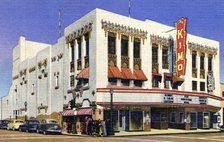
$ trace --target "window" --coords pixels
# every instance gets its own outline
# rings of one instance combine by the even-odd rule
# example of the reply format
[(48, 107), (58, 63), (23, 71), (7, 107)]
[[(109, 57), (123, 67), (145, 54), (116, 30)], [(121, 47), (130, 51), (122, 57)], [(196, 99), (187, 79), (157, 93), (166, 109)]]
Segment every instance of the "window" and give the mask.
[(205, 82), (200, 82), (200, 91), (205, 91)]
[(55, 77), (55, 89), (58, 89), (59, 87), (59, 77), (58, 73)]
[(134, 82), (135, 86), (140, 87), (142, 87), (143, 83), (141, 80), (135, 80)]
[(70, 78), (70, 87), (74, 87), (74, 75), (71, 75)]
[(86, 33), (85, 35), (86, 49), (86, 56), (89, 56), (89, 33)]
[(116, 34), (111, 32), (109, 32), (108, 35), (108, 54), (116, 54)]
[(81, 38), (79, 38), (77, 39), (78, 47), (78, 59), (81, 59), (81, 54), (82, 50), (81, 52), (82, 48), (81, 50), (82, 47), (81, 42)]
[(205, 57), (204, 53), (201, 53), (200, 60), (200, 69), (204, 69), (204, 57)]
[(111, 85), (117, 85), (117, 79), (115, 78), (109, 78), (108, 81), (110, 84)]
[(164, 88), (169, 89), (169, 83), (170, 81), (169, 80), (165, 80), (164, 83)]
[(123, 85), (124, 86), (129, 86), (130, 85), (130, 81), (126, 79), (122, 79), (121, 82)]
[(158, 79), (154, 77), (152, 83), (152, 87), (159, 87), (159, 80)]
[(171, 118), (170, 122), (173, 123), (177, 122), (176, 121), (176, 113), (174, 112), (171, 113)]
[(168, 59), (168, 48), (167, 47), (163, 47), (162, 50), (162, 65), (163, 69), (168, 69), (169, 68)]
[(134, 58), (140, 58), (140, 39), (136, 38), (134, 38), (134, 50), (133, 48), (134, 52)]
[(212, 55), (209, 55), (208, 58), (208, 71), (212, 71)]
[(122, 34), (121, 43), (121, 56), (128, 56), (128, 37), (123, 35)]
[(74, 55), (74, 43), (73, 42), (69, 43), (71, 44), (71, 56), (73, 62), (75, 58)]
[(197, 81), (192, 81), (192, 89), (193, 91), (197, 91)]
[(179, 123), (184, 123), (184, 114), (185, 113), (181, 112), (179, 114)]
[(158, 63), (158, 45), (157, 44), (153, 44), (152, 49), (152, 62), (154, 63)]
[(192, 69), (195, 68), (196, 68), (196, 61), (197, 53), (198, 52), (194, 51), (192, 53)]

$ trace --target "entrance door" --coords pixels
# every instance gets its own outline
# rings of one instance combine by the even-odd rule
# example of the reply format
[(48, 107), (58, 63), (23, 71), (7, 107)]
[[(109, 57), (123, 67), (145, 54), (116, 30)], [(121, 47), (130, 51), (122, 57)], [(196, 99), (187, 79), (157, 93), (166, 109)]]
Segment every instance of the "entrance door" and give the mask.
[(129, 111), (127, 110), (121, 110), (120, 112), (119, 119), (119, 123), (120, 131), (124, 131), (129, 130)]
[(191, 112), (190, 115), (190, 123), (191, 129), (197, 129), (197, 113), (195, 112)]

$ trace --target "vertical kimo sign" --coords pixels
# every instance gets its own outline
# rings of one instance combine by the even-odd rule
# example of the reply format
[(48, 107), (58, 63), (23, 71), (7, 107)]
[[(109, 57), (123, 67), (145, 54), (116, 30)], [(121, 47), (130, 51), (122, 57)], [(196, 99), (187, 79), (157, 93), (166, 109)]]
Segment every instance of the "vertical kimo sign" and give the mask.
[(186, 58), (186, 47), (187, 33), (186, 28), (187, 22), (187, 18), (183, 18), (179, 19), (176, 23), (176, 28), (177, 32), (176, 37), (176, 66), (177, 74), (178, 76), (185, 75), (187, 59)]

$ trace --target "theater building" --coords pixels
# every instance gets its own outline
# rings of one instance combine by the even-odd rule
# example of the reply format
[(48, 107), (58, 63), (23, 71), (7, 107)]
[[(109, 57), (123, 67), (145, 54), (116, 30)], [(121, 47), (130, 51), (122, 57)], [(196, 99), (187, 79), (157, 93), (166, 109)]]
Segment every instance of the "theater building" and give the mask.
[[(67, 117), (78, 117), (77, 121), (83, 121), (85, 115), (91, 116), (95, 119), (110, 119), (111, 100), (113, 107), (113, 125), (115, 130), (121, 131), (144, 130), (149, 132), (151, 128), (160, 129), (176, 128), (179, 129), (203, 129), (216, 128), (220, 122), (217, 121), (218, 116), (222, 116), (219, 73), (219, 42), (190, 34), (178, 32), (175, 26), (169, 26), (149, 20), (142, 21), (113, 13), (99, 9), (95, 9), (64, 29), (64, 35), (53, 45), (28, 41), (23, 36), (19, 40), (19, 44), (13, 49), (13, 60), (12, 83), (8, 96), (2, 97), (2, 118), (9, 118), (22, 117), (26, 114), (29, 117), (37, 117), (41, 118), (60, 115)], [(23, 104), (27, 101), (27, 107)], [(73, 94), (69, 91), (70, 90), (74, 90)], [(185, 37), (183, 41), (179, 39)], [(75, 105), (75, 109), (70, 108)], [(182, 46), (178, 45), (181, 42)]]

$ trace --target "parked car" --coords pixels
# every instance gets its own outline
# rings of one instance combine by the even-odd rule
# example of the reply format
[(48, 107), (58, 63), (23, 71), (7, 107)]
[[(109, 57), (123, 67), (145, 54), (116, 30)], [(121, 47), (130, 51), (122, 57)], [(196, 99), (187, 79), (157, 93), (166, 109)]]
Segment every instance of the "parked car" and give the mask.
[(38, 125), (36, 132), (39, 133), (43, 133), (44, 135), (52, 133), (59, 134), (61, 134), (62, 130), (62, 129), (59, 124), (51, 123), (42, 123)]
[(20, 125), (21, 125), (25, 122), (23, 120), (15, 119), (17, 120), (12, 120), (9, 124), (8, 122), (7, 129), (10, 130), (18, 130)]
[(219, 129), (221, 129), (219, 130), (223, 132), (224, 130), (224, 125), (223, 125), (222, 126), (221, 125)]
[(9, 120), (0, 120), (0, 129), (7, 129), (7, 126), (9, 122)]
[(59, 124), (57, 120), (55, 119), (44, 119), (40, 122), (44, 124), (46, 123), (55, 124)]
[(25, 123), (19, 126), (19, 131), (23, 131), (28, 132), (35, 131), (36, 133), (36, 130), (39, 124), (39, 121), (37, 120), (27, 120), (24, 122)]

